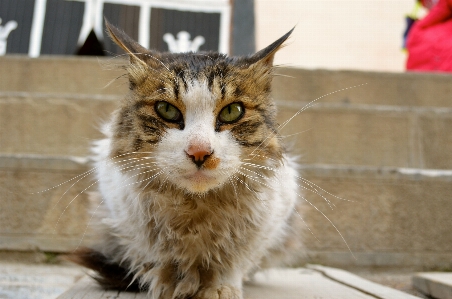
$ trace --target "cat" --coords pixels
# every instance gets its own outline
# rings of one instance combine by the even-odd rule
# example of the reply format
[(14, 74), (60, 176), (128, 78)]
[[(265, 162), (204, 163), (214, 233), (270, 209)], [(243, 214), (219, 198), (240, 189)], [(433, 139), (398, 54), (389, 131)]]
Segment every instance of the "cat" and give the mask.
[(72, 261), (97, 271), (97, 282), (107, 288), (147, 291), (151, 299), (243, 299), (242, 284), (259, 268), (292, 263), (302, 251), (303, 245), (300, 236), (302, 229), (300, 212), (302, 205), (297, 183), (297, 164), (281, 144), (276, 119), (276, 108), (270, 96), (274, 56), (291, 34), (293, 29), (267, 47), (250, 56), (232, 57), (215, 52), (197, 53), (162, 53), (144, 48), (122, 31), (106, 21), (107, 32), (113, 41), (127, 53), (129, 61), (125, 67), (129, 81), (129, 91), (103, 129), (105, 138), (95, 143), (93, 149), (100, 195), (102, 226), (99, 242), (90, 248), (80, 248), (69, 257)]

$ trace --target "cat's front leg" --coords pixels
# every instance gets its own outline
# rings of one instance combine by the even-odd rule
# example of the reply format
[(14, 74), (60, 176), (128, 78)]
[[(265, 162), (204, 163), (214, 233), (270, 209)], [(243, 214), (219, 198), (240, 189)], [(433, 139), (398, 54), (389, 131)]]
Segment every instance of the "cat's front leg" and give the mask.
[(243, 276), (241, 272), (237, 271), (227, 276), (222, 276), (216, 281), (201, 289), (196, 295), (193, 299), (243, 299), (242, 290), (242, 284)]

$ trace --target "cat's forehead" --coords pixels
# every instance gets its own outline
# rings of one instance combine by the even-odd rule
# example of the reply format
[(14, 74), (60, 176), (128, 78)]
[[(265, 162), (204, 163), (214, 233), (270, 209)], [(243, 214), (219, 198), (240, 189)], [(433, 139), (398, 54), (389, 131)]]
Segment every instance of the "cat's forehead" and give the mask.
[(172, 93), (174, 97), (184, 100), (188, 100), (201, 97), (211, 99), (225, 98), (227, 91), (236, 90), (238, 85), (244, 85), (247, 78), (252, 78), (252, 70), (247, 70), (247, 65), (244, 59), (240, 59), (235, 57), (229, 57), (223, 54), (215, 53), (188, 53), (178, 54), (166, 53), (160, 56), (148, 57), (148, 64), (155, 66), (154, 60), (158, 59), (159, 63), (158, 70), (149, 66), (150, 72), (153, 76), (147, 76), (148, 80), (145, 80), (150, 87), (155, 85), (158, 90)]
[(162, 74), (169, 71), (176, 75), (180, 73), (187, 77), (214, 76), (226, 76), (232, 71), (236, 75), (238, 74), (233, 71), (246, 70), (250, 64), (248, 61), (248, 57), (243, 57), (227, 56), (227, 55), (215, 52), (207, 52), (193, 53), (150, 53), (144, 57), (146, 62), (151, 68), (157, 68)]
[(219, 53), (215, 52), (202, 52), (196, 53), (191, 52), (187, 53), (160, 53), (162, 62), (166, 62), (171, 66), (177, 67), (178, 66), (183, 65), (188, 68), (195, 70), (199, 70), (207, 67), (211, 67), (215, 65), (223, 65), (232, 64), (237, 60), (233, 57), (230, 57), (224, 54)]
[(132, 83), (132, 91), (137, 95), (136, 99), (140, 99), (166, 101), (179, 108), (184, 113), (187, 108), (193, 104), (195, 109), (209, 106), (209, 110), (216, 110), (233, 102), (242, 102), (254, 106), (268, 100), (267, 96), (269, 92), (271, 80), (270, 68), (265, 65), (248, 63), (247, 57), (232, 57), (217, 53), (185, 53), (181, 54), (163, 53), (151, 53), (138, 57), (146, 64), (145, 68), (136, 63), (130, 65), (129, 72)]

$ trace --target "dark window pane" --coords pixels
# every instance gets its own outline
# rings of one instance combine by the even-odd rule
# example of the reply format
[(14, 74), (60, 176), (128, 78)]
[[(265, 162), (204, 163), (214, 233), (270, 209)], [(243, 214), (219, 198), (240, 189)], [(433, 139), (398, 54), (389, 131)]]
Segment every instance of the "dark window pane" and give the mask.
[[(140, 8), (137, 6), (133, 6), (116, 4), (104, 3), (104, 15), (110, 23), (122, 30), (135, 40), (138, 40), (139, 24), (139, 20)], [(123, 54), (125, 52), (111, 41), (108, 36), (104, 36), (104, 45), (107, 55)], [(104, 33), (105, 31), (105, 23), (104, 25)]]
[(10, 21), (17, 21), (17, 28), (11, 31), (7, 39), (7, 44), (6, 53), (15, 53), (28, 54), (32, 22), (34, 7), (34, 0), (0, 0), (0, 17), (2, 20), (1, 26), (3, 26)]
[(151, 8), (151, 14), (150, 37), (150, 48), (162, 51), (169, 51), (168, 45), (163, 39), (163, 35), (166, 33), (171, 33), (177, 40), (177, 34), (181, 31), (187, 31), (191, 36), (191, 40), (198, 36), (204, 37), (205, 42), (199, 49), (199, 51), (218, 51), (220, 28), (220, 13), (213, 13), (193, 12), (155, 8)]
[(46, 12), (41, 48), (41, 54), (58, 54), (62, 55), (67, 54), (75, 54), (77, 50), (77, 44), (83, 21), (83, 16), (85, 3), (76, 1), (47, 0)]

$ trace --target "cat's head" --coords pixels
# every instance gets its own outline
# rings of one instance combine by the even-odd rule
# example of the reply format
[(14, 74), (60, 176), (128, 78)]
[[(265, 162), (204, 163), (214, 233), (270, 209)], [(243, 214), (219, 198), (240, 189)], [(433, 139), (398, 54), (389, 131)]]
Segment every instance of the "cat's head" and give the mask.
[(129, 79), (130, 91), (117, 113), (112, 127), (113, 137), (112, 157), (132, 153), (152, 161), (149, 167), (149, 177), (154, 176), (147, 185), (161, 188), (163, 183), (183, 188), (187, 193), (201, 194), (217, 188), (227, 183), (234, 184), (239, 180), (249, 181), (265, 172), (265, 167), (271, 168), (282, 162), (282, 149), (278, 139), (275, 104), (269, 98), (272, 78), (273, 59), (276, 52), (290, 35), (292, 30), (264, 49), (253, 55), (241, 57), (231, 57), (217, 53), (162, 53), (146, 49), (133, 40), (123, 32), (107, 23), (107, 29), (110, 36), (129, 56), (130, 60), (126, 67)]

